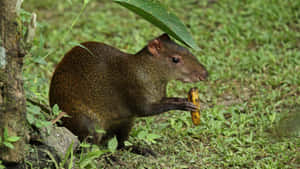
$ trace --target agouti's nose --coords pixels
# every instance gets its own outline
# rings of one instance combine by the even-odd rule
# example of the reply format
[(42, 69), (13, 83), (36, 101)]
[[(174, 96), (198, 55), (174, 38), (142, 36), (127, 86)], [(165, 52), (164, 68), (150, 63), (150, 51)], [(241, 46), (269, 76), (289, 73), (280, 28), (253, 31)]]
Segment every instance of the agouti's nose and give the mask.
[(199, 77), (200, 80), (202, 81), (206, 80), (209, 74), (208, 75), (208, 71), (204, 69), (201, 73), (201, 75)]

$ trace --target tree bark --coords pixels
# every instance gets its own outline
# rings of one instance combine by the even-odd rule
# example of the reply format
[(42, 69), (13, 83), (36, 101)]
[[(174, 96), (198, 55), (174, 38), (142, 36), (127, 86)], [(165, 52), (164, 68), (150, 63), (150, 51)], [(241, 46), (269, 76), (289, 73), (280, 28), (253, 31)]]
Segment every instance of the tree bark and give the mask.
[(26, 143), (28, 140), (28, 125), (25, 117), (26, 109), (25, 98), (22, 77), (22, 67), (24, 54), (24, 50), (21, 46), (21, 24), (18, 20), (18, 13), (22, 0), (0, 0), (0, 135), (3, 141), (3, 134), (4, 128), (6, 128), (9, 136), (17, 136), (21, 139), (14, 143), (14, 149), (8, 148), (0, 143), (0, 159), (7, 162), (19, 162), (23, 160), (26, 149)]

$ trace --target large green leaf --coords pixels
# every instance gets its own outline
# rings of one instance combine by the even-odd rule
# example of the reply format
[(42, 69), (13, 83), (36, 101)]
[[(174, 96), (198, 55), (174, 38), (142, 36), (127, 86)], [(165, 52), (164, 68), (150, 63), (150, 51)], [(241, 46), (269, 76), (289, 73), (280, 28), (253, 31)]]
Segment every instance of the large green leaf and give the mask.
[(190, 47), (196, 50), (198, 50), (199, 49), (192, 37), (183, 23), (173, 14), (167, 11), (167, 9), (160, 4), (157, 0), (113, 0), (116, 2), (130, 10), (139, 15), (171, 36)]

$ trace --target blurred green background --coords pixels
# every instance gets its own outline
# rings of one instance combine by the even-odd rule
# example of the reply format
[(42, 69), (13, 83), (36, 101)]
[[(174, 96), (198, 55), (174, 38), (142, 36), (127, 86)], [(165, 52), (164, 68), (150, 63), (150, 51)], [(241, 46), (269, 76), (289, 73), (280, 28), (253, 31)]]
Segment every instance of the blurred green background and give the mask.
[[(184, 0), (166, 0), (161, 2), (180, 18), (182, 22), (186, 24), (201, 50), (197, 51), (190, 50), (207, 68), (210, 74), (209, 81), (192, 84), (185, 84), (178, 82), (170, 82), (168, 89), (168, 95), (185, 97), (189, 88), (196, 86), (200, 89), (200, 98), (202, 102), (201, 126), (193, 126), (189, 112), (174, 111), (153, 117), (137, 119), (129, 140), (127, 144), (138, 144), (146, 147), (151, 146), (158, 154), (158, 158), (140, 156), (124, 151), (119, 151), (114, 154), (122, 160), (124, 165), (114, 164), (113, 168), (295, 168), (300, 167), (300, 96), (300, 1), (292, 0)], [(62, 58), (65, 53), (78, 43), (86, 41), (100, 41), (130, 53), (134, 53), (140, 50), (150, 40), (162, 33), (159, 29), (126, 9), (108, 0), (91, 0), (85, 7), (82, 0), (66, 0), (62, 1), (44, 0), (26, 0), (23, 4), (22, 18), (24, 22), (28, 21), (31, 12), (37, 13), (38, 19), (38, 25), (36, 35), (31, 49), (25, 59), (24, 72), (25, 89), (27, 97), (39, 99), (43, 104), (48, 104), (48, 90), (50, 79), (56, 65)], [(107, 163), (102, 158), (91, 159), (89, 163), (102, 167), (107, 167)], [(43, 114), (37, 114), (36, 123), (42, 123), (46, 119)], [(38, 112), (28, 103), (29, 114)]]

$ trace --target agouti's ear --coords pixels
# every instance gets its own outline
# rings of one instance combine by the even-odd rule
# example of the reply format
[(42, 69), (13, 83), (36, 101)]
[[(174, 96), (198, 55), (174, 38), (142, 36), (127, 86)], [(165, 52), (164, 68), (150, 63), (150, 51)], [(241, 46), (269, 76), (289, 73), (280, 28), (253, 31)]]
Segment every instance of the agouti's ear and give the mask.
[(158, 58), (159, 54), (159, 53), (162, 47), (161, 41), (159, 39), (156, 39), (152, 40), (148, 43), (147, 48), (148, 46), (148, 50), (153, 56), (157, 56)]
[(161, 35), (148, 43), (148, 50), (151, 54), (155, 56), (159, 56), (159, 54), (163, 47), (163, 43), (166, 41), (170, 41), (171, 40), (169, 36), (167, 36), (169, 35), (165, 33)]

